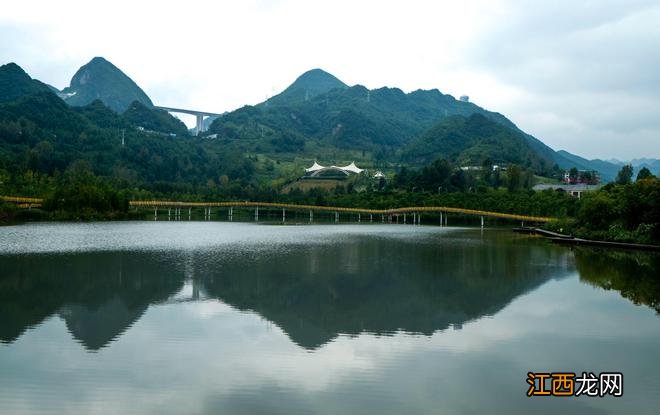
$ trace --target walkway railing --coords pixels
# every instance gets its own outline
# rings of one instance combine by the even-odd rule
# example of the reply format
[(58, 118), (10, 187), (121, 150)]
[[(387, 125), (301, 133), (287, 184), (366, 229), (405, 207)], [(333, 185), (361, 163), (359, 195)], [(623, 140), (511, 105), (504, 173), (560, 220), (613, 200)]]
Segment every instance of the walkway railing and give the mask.
[(211, 208), (215, 207), (238, 208), (242, 207), (251, 208), (268, 208), (333, 212), (363, 214), (386, 215), (397, 215), (411, 213), (425, 213), (429, 212), (438, 213), (452, 213), (468, 215), (489, 217), (534, 222), (546, 222), (556, 219), (551, 217), (523, 215), (461, 208), (437, 206), (408, 207), (388, 209), (374, 209), (347, 207), (343, 207), (308, 205), (302, 205), (296, 204), (237, 201), (231, 202), (182, 202), (172, 201), (152, 200), (150, 201), (131, 201), (129, 206), (134, 207), (163, 208)]
[[(159, 200), (145, 200), (143, 201), (130, 201), (128, 206), (136, 208), (179, 208), (232, 208), (265, 208), (314, 211), (321, 212), (349, 213), (394, 216), (412, 213), (416, 214), (427, 213), (451, 213), (475, 216), (487, 217), (534, 222), (546, 222), (556, 219), (551, 217), (516, 214), (440, 206), (429, 206), (407, 207), (387, 209), (373, 209), (350, 207), (341, 207), (276, 203), (239, 201), (221, 202), (186, 202)], [(39, 207), (44, 199), (6, 196), (0, 196), (0, 200), (17, 204), (23, 207)]]

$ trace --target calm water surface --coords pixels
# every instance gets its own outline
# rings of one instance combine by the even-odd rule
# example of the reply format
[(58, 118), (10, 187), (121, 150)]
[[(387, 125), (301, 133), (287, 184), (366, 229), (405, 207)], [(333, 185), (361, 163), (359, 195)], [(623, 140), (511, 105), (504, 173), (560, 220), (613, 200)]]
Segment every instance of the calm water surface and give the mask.
[[(42, 224), (0, 228), (0, 413), (198, 414), (207, 413), (251, 414), (428, 413), (502, 414), (609, 413), (657, 414), (660, 403), (660, 287), (658, 255), (587, 249), (571, 250), (507, 231), (395, 225), (276, 226), (234, 223), (190, 222), (140, 223)], [(526, 372), (623, 371), (624, 395), (619, 398), (527, 398)]]

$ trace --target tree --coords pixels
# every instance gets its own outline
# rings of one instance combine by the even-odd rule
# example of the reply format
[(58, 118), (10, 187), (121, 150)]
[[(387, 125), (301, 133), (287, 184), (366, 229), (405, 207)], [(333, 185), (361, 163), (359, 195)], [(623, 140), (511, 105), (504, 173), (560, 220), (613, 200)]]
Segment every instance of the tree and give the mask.
[(507, 171), (507, 186), (509, 191), (512, 192), (520, 189), (521, 183), (521, 170), (519, 166), (515, 165), (511, 165)]
[(640, 181), (641, 180), (655, 178), (655, 177), (647, 167), (642, 167), (639, 171), (637, 176), (636, 181)]
[(579, 173), (576, 167), (574, 167), (569, 170), (569, 181), (571, 184), (576, 183), (577, 183)]
[(616, 179), (616, 183), (619, 184), (623, 185), (631, 183), (631, 181), (633, 174), (633, 169), (632, 165), (628, 164), (624, 165), (618, 173)]
[(487, 158), (483, 160), (481, 168), (482, 168), (482, 176), (484, 181), (488, 184), (490, 184), (493, 170), (493, 164), (491, 158)]

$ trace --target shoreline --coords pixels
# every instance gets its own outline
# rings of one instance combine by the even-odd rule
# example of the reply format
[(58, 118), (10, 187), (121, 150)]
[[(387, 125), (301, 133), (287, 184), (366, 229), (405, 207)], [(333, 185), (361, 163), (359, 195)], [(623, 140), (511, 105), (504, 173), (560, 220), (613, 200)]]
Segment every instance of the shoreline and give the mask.
[(574, 237), (570, 235), (562, 234), (538, 228), (530, 227), (519, 227), (511, 229), (517, 233), (525, 233), (533, 235), (539, 235), (544, 237), (557, 244), (570, 245), (574, 246), (579, 245), (594, 246), (610, 248), (629, 249), (649, 251), (656, 252), (660, 252), (660, 245), (644, 244), (621, 242), (594, 240), (579, 238)]

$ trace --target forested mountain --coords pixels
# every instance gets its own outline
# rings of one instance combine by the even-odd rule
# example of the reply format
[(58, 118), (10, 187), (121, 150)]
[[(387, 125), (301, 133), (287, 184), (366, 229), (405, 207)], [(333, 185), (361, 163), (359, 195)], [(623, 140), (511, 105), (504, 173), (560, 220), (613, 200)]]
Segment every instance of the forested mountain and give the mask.
[[(521, 131), (503, 115), (488, 111), (472, 103), (457, 100), (436, 90), (405, 93), (395, 88), (368, 89), (359, 85), (349, 87), (333, 76), (317, 68), (304, 74), (282, 93), (257, 106), (247, 106), (219, 117), (212, 123), (209, 134), (218, 134), (216, 139), (190, 138), (184, 125), (166, 112), (155, 109), (139, 87), (110, 63), (101, 58), (96, 58), (77, 72), (67, 93), (71, 95), (64, 101), (54, 94), (51, 87), (32, 79), (15, 63), (0, 67), (0, 154), (0, 169), (10, 172), (10, 177), (23, 179), (25, 172), (52, 175), (65, 171), (77, 161), (87, 161), (95, 174), (152, 191), (196, 193), (234, 188), (243, 192), (258, 188), (276, 189), (288, 180), (298, 178), (308, 160), (316, 159), (323, 163), (357, 162), (361, 167), (376, 168), (394, 173), (402, 166), (422, 167), (442, 157), (457, 165), (480, 165), (486, 160), (494, 164), (516, 164), (538, 174), (558, 174), (552, 167), (560, 158), (562, 167), (573, 162), (567, 154), (556, 153), (539, 141)], [(111, 107), (111, 103), (125, 105), (126, 111), (119, 112)], [(67, 105), (85, 97), (86, 105)], [(578, 159), (574, 165), (585, 169)], [(142, 99), (126, 100), (143, 94)]]
[(348, 88), (335, 88), (305, 100), (295, 99), (288, 101), (278, 95), (277, 105), (258, 105), (254, 107), (247, 106), (216, 119), (209, 131), (239, 138), (249, 138), (262, 128), (293, 131), (306, 137), (319, 139), (341, 148), (366, 149), (374, 151), (385, 149), (399, 149), (412, 139), (444, 118), (455, 115), (467, 116), (477, 113), (511, 128), (516, 128), (510, 121), (500, 114), (487, 111), (471, 103), (459, 101), (436, 90), (425, 91), (420, 90), (407, 94), (396, 88), (384, 88), (369, 90), (363, 86), (358, 85)]
[(466, 118), (461, 116), (453, 116), (444, 119), (417, 138), (413, 139), (404, 150), (403, 159), (418, 164), (428, 164), (441, 157), (463, 166), (470, 165), (480, 166), (488, 158), (492, 164), (506, 165), (515, 164), (527, 167), (538, 172), (548, 171), (554, 164), (554, 160), (536, 152), (522, 133), (515, 129), (508, 128), (479, 114), (473, 114)]
[(263, 105), (287, 105), (308, 100), (318, 95), (337, 88), (342, 89), (349, 87), (334, 76), (318, 68), (307, 71), (297, 78), (292, 84), (279, 94), (268, 99)]
[[(466, 160), (475, 161), (478, 156), (489, 157), (488, 151), (496, 151), (492, 158), (504, 160), (519, 160), (523, 165), (534, 166), (541, 172), (557, 164), (561, 168), (595, 169), (593, 163), (564, 152), (558, 153), (534, 137), (521, 131), (511, 121), (501, 114), (486, 110), (470, 102), (458, 100), (437, 90), (421, 90), (405, 93), (399, 89), (387, 87), (371, 90), (359, 85), (347, 87), (333, 76), (321, 70), (314, 70), (304, 74), (282, 93), (259, 105), (243, 107), (215, 120), (210, 127), (210, 132), (226, 138), (239, 139), (250, 139), (285, 135), (305, 142), (316, 140), (330, 147), (346, 150), (366, 150), (374, 154), (376, 159), (397, 163), (401, 161), (412, 163), (444, 155), (420, 148), (422, 134), (427, 138), (431, 133), (427, 131), (450, 117), (459, 116), (469, 119), (472, 115), (477, 114), (509, 130), (497, 130), (501, 134), (526, 142), (524, 146), (514, 149), (507, 140), (499, 144), (497, 136), (489, 137), (489, 145), (472, 150)], [(607, 179), (611, 179), (612, 164), (599, 164), (597, 170), (604, 169), (602, 175)], [(421, 151), (425, 157), (416, 157)], [(468, 121), (459, 125), (470, 126)], [(453, 126), (460, 128), (456, 121)]]
[(188, 130), (184, 123), (178, 119), (170, 115), (167, 111), (155, 108), (150, 108), (138, 101), (134, 101), (123, 114), (125, 120), (131, 124), (141, 127), (148, 130), (183, 136), (188, 136)]
[(70, 86), (64, 89), (60, 95), (69, 105), (80, 106), (89, 104), (98, 98), (107, 106), (119, 113), (124, 112), (133, 101), (138, 101), (147, 106), (153, 106), (151, 100), (135, 82), (114, 65), (102, 57), (95, 57), (88, 63), (80, 68), (71, 79)]
[(47, 85), (39, 81), (32, 79), (21, 67), (14, 63), (9, 63), (4, 65), (0, 66), (0, 103), (12, 101), (27, 95), (51, 90)]

